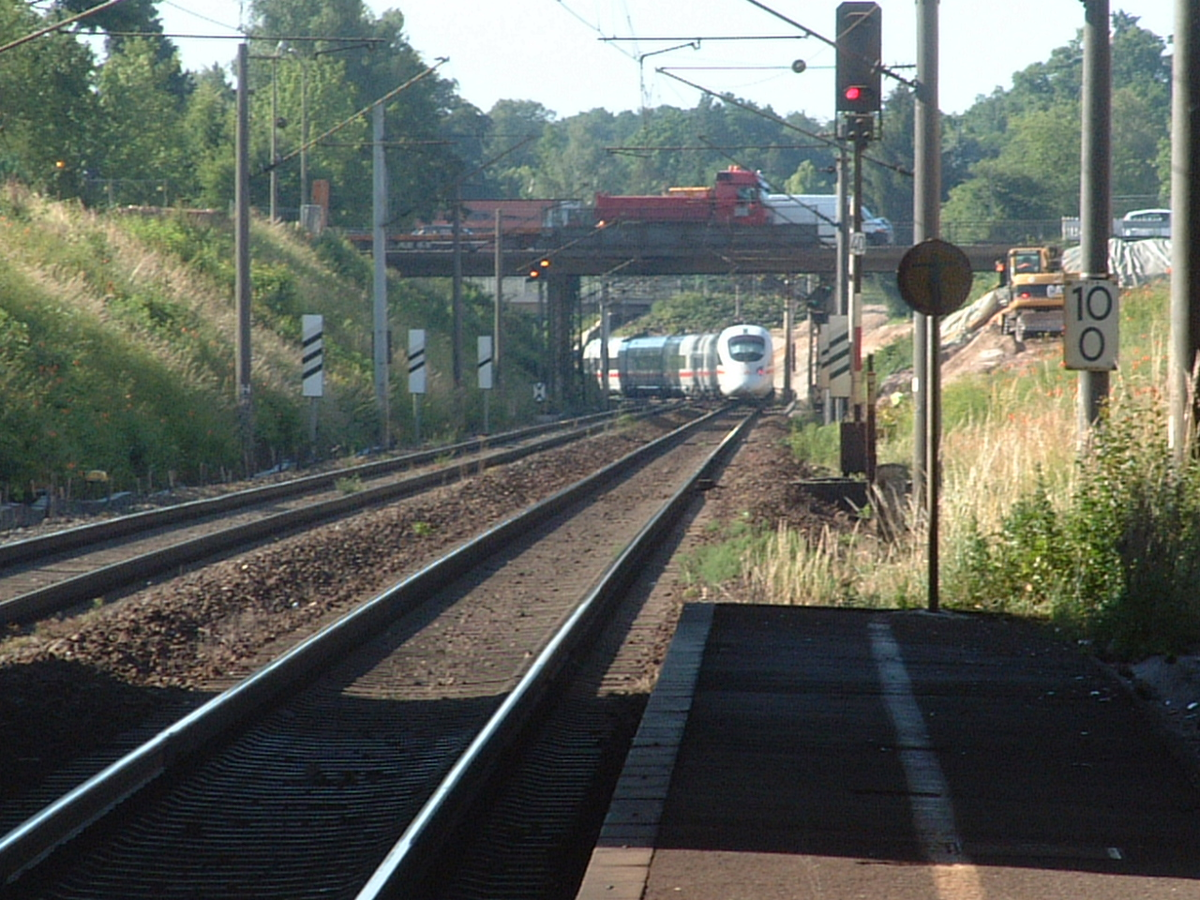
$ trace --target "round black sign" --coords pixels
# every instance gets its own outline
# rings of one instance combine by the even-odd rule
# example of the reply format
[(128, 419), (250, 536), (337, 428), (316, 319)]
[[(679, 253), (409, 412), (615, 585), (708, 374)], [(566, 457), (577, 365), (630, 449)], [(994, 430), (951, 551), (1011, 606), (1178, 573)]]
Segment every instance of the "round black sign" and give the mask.
[(969, 259), (961, 248), (936, 238), (926, 240), (910, 248), (901, 259), (898, 270), (899, 289), (904, 300), (913, 310), (928, 316), (945, 316), (960, 308), (970, 293), (973, 277)]

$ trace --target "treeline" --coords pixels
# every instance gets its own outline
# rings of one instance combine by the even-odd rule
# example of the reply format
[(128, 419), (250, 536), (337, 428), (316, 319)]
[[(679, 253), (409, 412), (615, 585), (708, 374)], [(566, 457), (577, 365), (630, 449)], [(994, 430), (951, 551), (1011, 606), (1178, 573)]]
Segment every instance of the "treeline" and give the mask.
[[(514, 146), (517, 135), (537, 134), (536, 141), (515, 148), (498, 166), (488, 187), (526, 196), (587, 197), (596, 190), (633, 193), (654, 192), (669, 186), (711, 184), (714, 171), (733, 163), (760, 170), (775, 188), (801, 194), (834, 190), (836, 149), (829, 139), (835, 126), (797, 113), (783, 115), (745, 99), (705, 95), (690, 111), (669, 107), (614, 114), (599, 109), (561, 120), (534, 102), (503, 101), (490, 111), (487, 151), (495, 155)], [(1079, 213), (1081, 95), (1083, 51), (1079, 35), (1047, 60), (1013, 74), (1013, 88), (983, 96), (966, 112), (943, 119), (943, 221), (962, 223), (997, 220), (1052, 220)], [(1115, 213), (1168, 200), (1171, 68), (1165, 39), (1139, 26), (1137, 18), (1118, 11), (1112, 16), (1113, 100), (1113, 189)], [(875, 213), (903, 223), (912, 221), (914, 98), (910, 88), (898, 84), (885, 98), (880, 139), (869, 147), (863, 198)]]
[[(442, 214), (457, 196), (590, 198), (595, 191), (656, 192), (668, 186), (711, 184), (715, 171), (734, 163), (759, 170), (779, 191), (820, 192), (833, 190), (836, 153), (830, 122), (758, 106), (750, 99), (703, 95), (691, 110), (667, 106), (615, 113), (600, 109), (562, 118), (533, 99), (502, 100), (486, 113), (467, 102), (434, 70), (387, 103), (387, 135), (394, 224)], [(88, 205), (180, 205), (225, 208), (232, 199), (236, 95), (231, 73), (216, 66), (203, 72), (184, 72), (150, 0), (130, 0), (81, 21), (76, 32), (52, 34), (5, 52), (0, 71), (0, 96), (4, 96), (0, 174), (62, 198), (81, 197)], [(307, 181), (329, 180), (333, 224), (367, 226), (371, 204), (370, 118), (353, 115), (430, 67), (405, 39), (402, 7), (374, 17), (359, 0), (254, 0), (250, 6), (252, 202), (267, 209), (274, 145), (279, 212), (291, 219), (301, 202), (300, 137), (320, 135), (348, 119), (351, 123), (304, 154)], [(946, 117), (943, 124), (944, 223), (1052, 219), (1078, 213), (1082, 48), (1079, 37), (1014, 76), (1013, 88), (982, 96), (965, 114)], [(1137, 18), (1118, 11), (1113, 18), (1113, 193), (1116, 212), (1166, 202), (1169, 185), (1170, 60), (1164, 39), (1139, 26)], [(912, 220), (913, 95), (901, 84), (886, 96), (880, 140), (871, 146), (863, 198), (874, 211), (900, 223)], [(44, 13), (22, 0), (0, 0), (0, 40), (6, 43), (99, 0), (63, 0)], [(88, 32), (105, 36), (102, 60), (83, 38)], [(313, 36), (281, 45), (254, 35)]]

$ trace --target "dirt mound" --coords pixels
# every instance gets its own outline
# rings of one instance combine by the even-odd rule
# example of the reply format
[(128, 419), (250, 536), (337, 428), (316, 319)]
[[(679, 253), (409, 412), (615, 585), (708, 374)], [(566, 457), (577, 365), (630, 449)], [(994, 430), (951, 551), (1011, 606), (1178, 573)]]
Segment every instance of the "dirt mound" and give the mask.
[(1061, 340), (1057, 338), (1035, 338), (1020, 343), (1013, 335), (1003, 335), (997, 325), (990, 325), (981, 329), (962, 345), (943, 349), (942, 377), (945, 382), (967, 375), (982, 374), (1026, 368), (1062, 358)]

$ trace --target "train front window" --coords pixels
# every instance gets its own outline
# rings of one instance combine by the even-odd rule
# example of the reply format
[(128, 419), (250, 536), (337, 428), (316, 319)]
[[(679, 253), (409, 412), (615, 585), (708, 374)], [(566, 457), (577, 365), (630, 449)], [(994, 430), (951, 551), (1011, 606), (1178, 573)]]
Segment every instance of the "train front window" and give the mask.
[(729, 351), (733, 360), (740, 362), (755, 362), (763, 359), (765, 348), (765, 342), (762, 337), (754, 335), (742, 335), (729, 338)]

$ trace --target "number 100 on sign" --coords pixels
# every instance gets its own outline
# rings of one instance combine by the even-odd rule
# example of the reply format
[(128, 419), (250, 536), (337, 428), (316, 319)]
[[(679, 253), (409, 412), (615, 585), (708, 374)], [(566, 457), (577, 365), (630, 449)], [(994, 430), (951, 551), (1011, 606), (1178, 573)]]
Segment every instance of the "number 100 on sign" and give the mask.
[(1064, 343), (1065, 365), (1067, 369), (1100, 371), (1115, 369), (1119, 342), (1119, 293), (1115, 279), (1088, 279), (1068, 282), (1065, 286), (1065, 322)]

